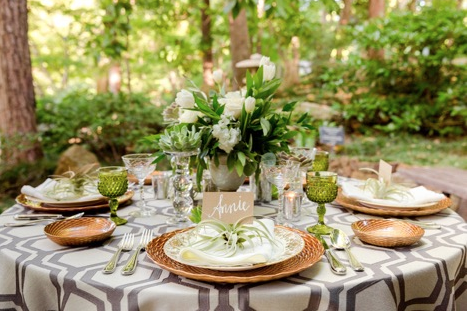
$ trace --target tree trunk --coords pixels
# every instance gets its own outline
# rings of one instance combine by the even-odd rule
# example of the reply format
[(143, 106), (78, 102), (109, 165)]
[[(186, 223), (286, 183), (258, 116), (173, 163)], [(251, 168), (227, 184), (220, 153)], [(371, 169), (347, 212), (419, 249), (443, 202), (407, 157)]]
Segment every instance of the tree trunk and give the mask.
[(201, 46), (201, 50), (203, 57), (203, 88), (208, 89), (214, 85), (213, 76), (212, 78), (213, 63), (212, 42), (213, 42), (211, 34), (211, 26), (210, 5), (210, 0), (204, 0), (201, 9), (201, 27), (202, 35)]
[[(376, 18), (380, 18), (384, 17), (385, 13), (385, 0), (370, 0), (369, 3), (369, 18), (371, 19)], [(380, 49), (374, 49), (370, 48), (369, 50), (368, 48), (368, 57), (371, 59), (384, 59), (384, 50)]]
[(232, 59), (232, 69), (234, 76), (234, 80), (232, 84), (233, 89), (239, 89), (243, 84), (243, 80), (246, 73), (246, 69), (238, 68), (234, 65), (240, 61), (250, 58), (251, 51), (250, 44), (249, 34), (248, 30), (247, 21), (246, 10), (242, 9), (238, 15), (234, 20), (233, 16), (231, 11), (229, 14), (229, 19), (230, 39), (231, 41), (230, 48)]
[(0, 8), (0, 128), (1, 158), (7, 159), (7, 163), (13, 165), (25, 161), (33, 162), (42, 157), (42, 152), (35, 136), (37, 132), (35, 109), (35, 99), (29, 46), (28, 39), (27, 0), (15, 0), (13, 1), (2, 1)]
[[(339, 22), (338, 32), (342, 32), (342, 28), (346, 26), (349, 23), (351, 15), (351, 10), (352, 0), (343, 0), (344, 6), (341, 12)], [(341, 60), (342, 56), (342, 47), (338, 47), (336, 51), (336, 58)]]
[(280, 51), (279, 52), (284, 62), (284, 75), (283, 82), (281, 88), (286, 89), (298, 84), (300, 81), (299, 74), (300, 46), (300, 42), (298, 37), (295, 36), (291, 39), (289, 51), (286, 52)]

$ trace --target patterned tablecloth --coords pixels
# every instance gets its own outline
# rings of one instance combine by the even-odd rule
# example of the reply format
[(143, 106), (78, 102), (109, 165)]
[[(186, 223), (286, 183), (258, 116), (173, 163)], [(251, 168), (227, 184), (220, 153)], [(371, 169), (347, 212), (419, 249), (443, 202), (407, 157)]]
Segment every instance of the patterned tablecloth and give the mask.
[[(47, 238), (43, 231), (45, 224), (26, 227), (2, 227), (4, 223), (13, 221), (13, 215), (31, 211), (16, 204), (0, 216), (0, 309), (35, 310), (260, 310), (453, 310), (467, 310), (467, 224), (455, 213), (448, 209), (434, 215), (418, 218), (422, 220), (434, 221), (442, 225), (441, 230), (427, 229), (420, 243), (407, 247), (391, 249), (369, 245), (353, 238), (353, 251), (366, 268), (364, 272), (355, 272), (348, 268), (347, 274), (343, 276), (333, 274), (325, 257), (309, 269), (287, 278), (263, 283), (243, 284), (227, 284), (207, 283), (178, 276), (158, 267), (143, 253), (139, 256), (140, 262), (134, 275), (124, 276), (118, 272), (129, 256), (128, 252), (123, 253), (117, 271), (112, 274), (102, 274), (101, 269), (115, 251), (124, 233), (132, 232), (138, 235), (146, 228), (151, 228), (155, 234), (161, 234), (175, 229), (164, 224), (173, 211), (169, 201), (150, 199), (149, 204), (158, 210), (158, 215), (147, 219), (130, 218), (127, 225), (117, 227), (111, 238), (101, 245), (75, 248), (59, 246)], [(354, 237), (350, 224), (360, 218), (375, 218), (364, 214), (356, 215), (337, 205), (327, 205), (326, 222)], [(303, 229), (317, 220), (314, 209), (308, 204), (311, 214), (303, 216), (297, 227)], [(255, 207), (255, 213), (272, 215), (276, 212), (274, 203)], [(119, 209), (119, 214), (126, 215), (136, 208), (135, 204)], [(338, 251), (338, 255), (343, 262), (348, 264), (344, 251)], [(152, 197), (148, 187), (147, 197)]]

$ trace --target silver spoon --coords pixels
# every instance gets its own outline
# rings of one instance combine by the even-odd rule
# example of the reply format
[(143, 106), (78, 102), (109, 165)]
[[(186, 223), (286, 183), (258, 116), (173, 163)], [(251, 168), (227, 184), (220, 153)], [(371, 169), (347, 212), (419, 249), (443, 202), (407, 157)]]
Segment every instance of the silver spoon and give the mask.
[(349, 259), (349, 262), (352, 269), (356, 271), (363, 271), (364, 269), (363, 265), (359, 262), (350, 250), (350, 245), (351, 245), (349, 237), (341, 230), (339, 229), (334, 229), (331, 234), (330, 237), (332, 245), (337, 249), (344, 249)]

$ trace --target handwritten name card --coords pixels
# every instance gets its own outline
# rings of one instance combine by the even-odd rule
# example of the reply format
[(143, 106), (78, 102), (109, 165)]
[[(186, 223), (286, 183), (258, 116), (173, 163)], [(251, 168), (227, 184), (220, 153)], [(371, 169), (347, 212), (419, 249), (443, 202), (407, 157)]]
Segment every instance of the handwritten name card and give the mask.
[(217, 219), (227, 223), (233, 223), (242, 218), (253, 216), (254, 208), (254, 194), (251, 192), (203, 192), (202, 220), (209, 219)]

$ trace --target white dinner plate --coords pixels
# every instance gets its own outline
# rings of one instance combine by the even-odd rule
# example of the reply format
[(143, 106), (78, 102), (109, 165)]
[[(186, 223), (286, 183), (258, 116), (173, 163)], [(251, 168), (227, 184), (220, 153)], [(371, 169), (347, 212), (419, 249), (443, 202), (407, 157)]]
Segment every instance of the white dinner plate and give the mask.
[(183, 264), (193, 266), (195, 267), (221, 271), (243, 271), (250, 270), (278, 263), (294, 257), (302, 251), (305, 244), (304, 240), (299, 234), (281, 227), (276, 226), (274, 231), (276, 240), (283, 244), (284, 248), (282, 253), (278, 254), (271, 260), (265, 263), (251, 265), (233, 266), (219, 266), (197, 265), (192, 263), (188, 263), (179, 259), (179, 255), (182, 249), (188, 246), (193, 236), (192, 229), (177, 234), (170, 238), (164, 245), (164, 253), (173, 260)]

